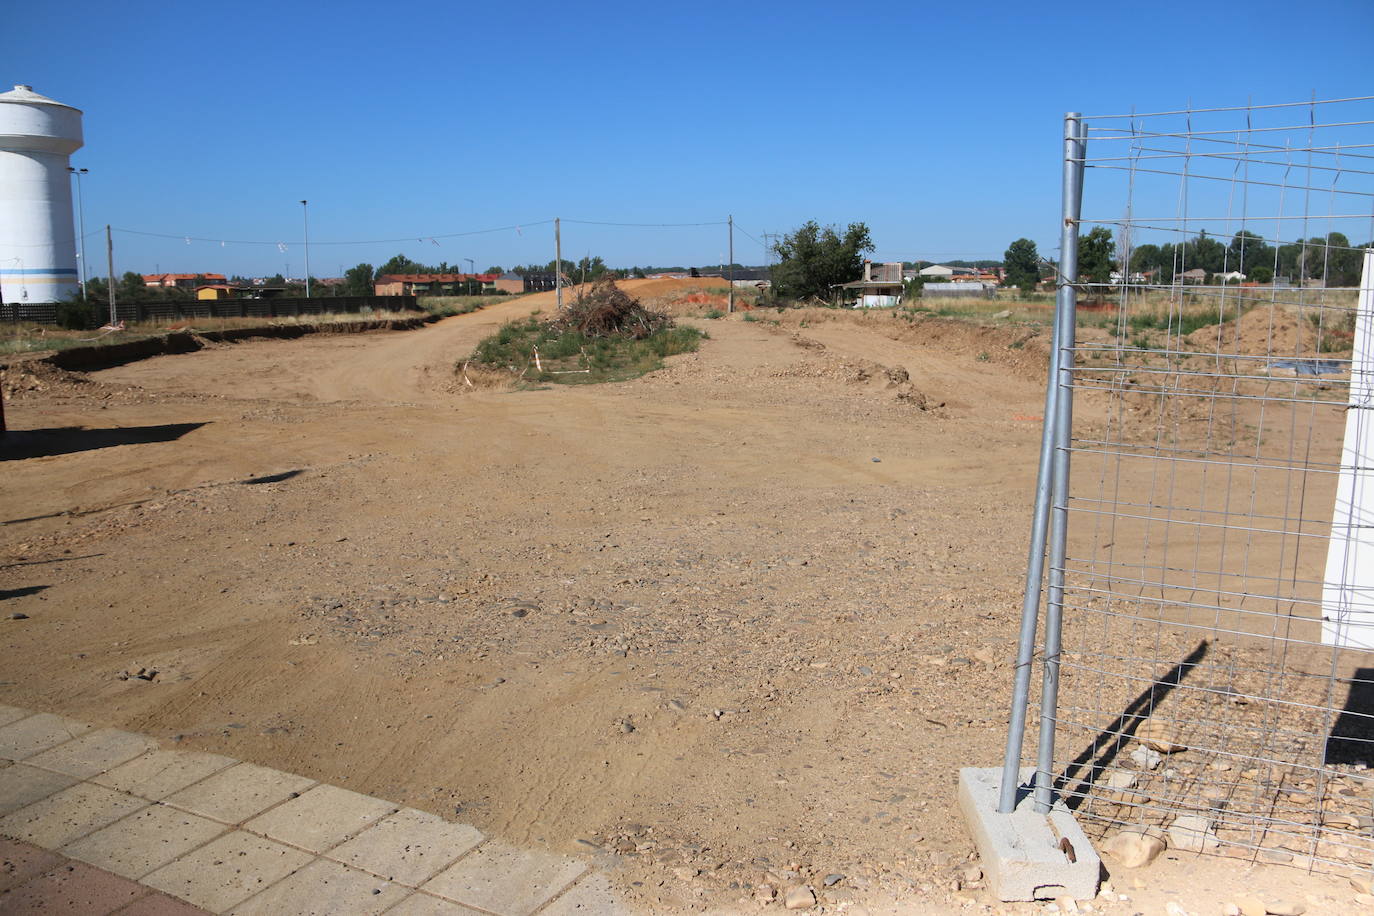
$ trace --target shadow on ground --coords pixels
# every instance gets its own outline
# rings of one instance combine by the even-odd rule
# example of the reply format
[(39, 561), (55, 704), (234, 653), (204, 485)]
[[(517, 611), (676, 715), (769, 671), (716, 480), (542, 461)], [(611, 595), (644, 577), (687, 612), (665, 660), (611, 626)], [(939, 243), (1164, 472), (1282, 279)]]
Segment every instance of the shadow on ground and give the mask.
[(0, 461), (18, 460), (73, 453), (119, 446), (173, 441), (205, 425), (204, 423), (178, 423), (139, 427), (102, 428), (92, 429), (73, 427), (10, 431), (0, 438)]
[(1347, 765), (1368, 767), (1374, 764), (1374, 668), (1359, 668), (1349, 681), (1350, 689), (1345, 705), (1334, 723), (1326, 745), (1323, 763), (1327, 765)]
[(1065, 771), (1056, 781), (1056, 788), (1071, 809), (1077, 809), (1107, 769), (1133, 738), (1137, 729), (1206, 656), (1209, 650), (1208, 640), (1202, 640), (1191, 652), (1136, 697), (1117, 718), (1099, 733), (1093, 740), (1067, 767)]
[(11, 589), (0, 589), (0, 601), (36, 594), (50, 587), (47, 585), (39, 585), (35, 586), (29, 586)]

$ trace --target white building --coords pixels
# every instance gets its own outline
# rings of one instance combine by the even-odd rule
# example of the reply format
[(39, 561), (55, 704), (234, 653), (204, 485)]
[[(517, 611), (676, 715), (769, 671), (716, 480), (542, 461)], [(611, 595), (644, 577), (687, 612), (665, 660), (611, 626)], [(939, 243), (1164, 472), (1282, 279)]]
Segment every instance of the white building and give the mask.
[(944, 265), (931, 265), (920, 270), (918, 275), (924, 278), (951, 278), (955, 273), (955, 269)]
[(69, 155), (83, 145), (81, 111), (33, 92), (30, 86), (16, 85), (13, 91), (0, 94), (0, 295), (5, 303), (16, 304), (59, 301), (70, 297), (79, 289), (69, 167)]

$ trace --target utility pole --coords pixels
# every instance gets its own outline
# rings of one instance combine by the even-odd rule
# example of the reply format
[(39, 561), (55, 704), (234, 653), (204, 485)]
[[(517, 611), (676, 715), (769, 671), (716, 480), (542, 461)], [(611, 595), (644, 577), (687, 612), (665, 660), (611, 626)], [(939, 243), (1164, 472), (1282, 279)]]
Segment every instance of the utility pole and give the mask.
[(728, 216), (729, 248), (729, 262), (728, 273), (729, 287), (727, 313), (734, 313), (734, 272), (733, 267), (734, 263), (733, 246), (733, 215)]
[(303, 211), (304, 244), (305, 262), (305, 282), (306, 298), (310, 298), (311, 293), (309, 256), (308, 213), (308, 200), (301, 200)]
[(111, 227), (108, 223), (106, 227), (107, 244), (108, 288), (108, 299), (110, 315), (110, 326), (116, 325), (116, 303), (112, 235)]
[(556, 217), (554, 221), (556, 253), (555, 262), (555, 275), (557, 308), (561, 311), (563, 306), (563, 300), (561, 276), (561, 225), (560, 218)]

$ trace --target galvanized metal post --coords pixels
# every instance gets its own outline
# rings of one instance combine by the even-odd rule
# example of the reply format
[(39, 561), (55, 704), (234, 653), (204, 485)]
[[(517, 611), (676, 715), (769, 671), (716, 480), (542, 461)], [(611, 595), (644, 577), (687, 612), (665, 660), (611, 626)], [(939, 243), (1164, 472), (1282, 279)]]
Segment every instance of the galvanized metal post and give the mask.
[(1016, 807), (1021, 754), (1028, 708), (1032, 664), (1044, 573), (1044, 560), (1050, 510), (1052, 460), (1054, 452), (1054, 421), (1057, 389), (1056, 367), (1059, 349), (1059, 324), (1056, 320), (1052, 332), (1036, 490), (1027, 563), (1016, 666), (1000, 790), (998, 812), (1011, 813)]
[(76, 177), (80, 236), (79, 243), (80, 280), (81, 294), (83, 305), (86, 301), (87, 275), (86, 258), (84, 246), (85, 233), (84, 226), (84, 200), (82, 186), (82, 176), (90, 171), (85, 168), (76, 168), (68, 166), (68, 171)]
[(1039, 739), (1034, 787), (1035, 811), (1048, 814), (1053, 802), (1052, 779), (1059, 682), (1068, 515), (1068, 499), (1072, 418), (1074, 350), (1076, 323), (1076, 295), (1078, 243), (1086, 137), (1080, 113), (1068, 113), (1065, 118), (1063, 180), (1063, 203), (1059, 277), (1056, 308), (1054, 434), (1051, 481), (1048, 584), (1044, 633)]
[(116, 325), (116, 303), (112, 235), (111, 227), (108, 223), (106, 227), (107, 243), (108, 291), (108, 299), (110, 314), (110, 326)]

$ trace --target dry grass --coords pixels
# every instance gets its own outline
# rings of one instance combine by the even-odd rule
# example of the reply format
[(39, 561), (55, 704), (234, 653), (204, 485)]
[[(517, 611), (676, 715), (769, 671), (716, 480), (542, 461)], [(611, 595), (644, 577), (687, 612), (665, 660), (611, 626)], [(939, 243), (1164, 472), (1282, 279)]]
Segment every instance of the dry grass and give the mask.
[[(48, 352), (84, 346), (97, 346), (128, 342), (171, 333), (201, 333), (242, 328), (314, 325), (377, 320), (381, 321), (413, 318), (425, 313), (408, 311), (364, 311), (351, 313), (330, 313), (269, 318), (254, 317), (195, 318), (168, 322), (164, 320), (129, 323), (122, 330), (111, 332), (99, 330), (73, 330), (28, 322), (0, 323), (0, 355)], [(460, 312), (435, 310), (431, 314), (457, 314)]]

